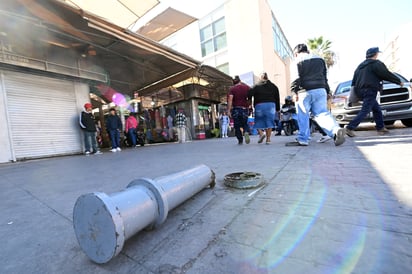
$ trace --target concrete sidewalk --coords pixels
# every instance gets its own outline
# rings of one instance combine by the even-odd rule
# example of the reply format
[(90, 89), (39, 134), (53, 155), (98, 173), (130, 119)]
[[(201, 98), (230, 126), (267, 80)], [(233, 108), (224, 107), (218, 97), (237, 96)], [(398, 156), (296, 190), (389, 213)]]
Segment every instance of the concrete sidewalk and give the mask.
[[(235, 138), (202, 140), (183, 144), (168, 143), (129, 149), (114, 153), (104, 151), (104, 155), (63, 157), (0, 165), (0, 235), (1, 239), (0, 258), (0, 273), (262, 273), (412, 273), (412, 193), (410, 164), (412, 159), (412, 128), (393, 129), (389, 136), (377, 136), (375, 131), (361, 131), (356, 138), (348, 138), (342, 146), (335, 147), (333, 142), (321, 144), (314, 142), (320, 135), (316, 134), (309, 147), (285, 147), (285, 143), (293, 140), (293, 136), (273, 136), (271, 145), (257, 144), (257, 136), (252, 136), (251, 144), (239, 146)], [(106, 264), (94, 264), (80, 248), (73, 230), (72, 218), (73, 206), (80, 195), (92, 192), (114, 193), (122, 190), (134, 179), (143, 177), (154, 178), (190, 168), (199, 164), (206, 164), (216, 173), (216, 187), (205, 189), (169, 213), (166, 221), (159, 228), (149, 231), (143, 230), (127, 241), (121, 253)], [(250, 171), (261, 173), (267, 182), (263, 188), (243, 190), (228, 188), (222, 182), (227, 173)]]

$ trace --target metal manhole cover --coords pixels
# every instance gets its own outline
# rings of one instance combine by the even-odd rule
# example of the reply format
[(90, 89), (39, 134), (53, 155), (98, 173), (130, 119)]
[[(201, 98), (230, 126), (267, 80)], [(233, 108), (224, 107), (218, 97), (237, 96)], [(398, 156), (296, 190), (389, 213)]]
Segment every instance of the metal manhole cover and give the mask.
[(235, 173), (227, 174), (224, 178), (224, 182), (225, 186), (242, 189), (255, 188), (260, 186), (264, 184), (265, 183), (264, 178), (260, 173), (252, 172), (237, 172)]

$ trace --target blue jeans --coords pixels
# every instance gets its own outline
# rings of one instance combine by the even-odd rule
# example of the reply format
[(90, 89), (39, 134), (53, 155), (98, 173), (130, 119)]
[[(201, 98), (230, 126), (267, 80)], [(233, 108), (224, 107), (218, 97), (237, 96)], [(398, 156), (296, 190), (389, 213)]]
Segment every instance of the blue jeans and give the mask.
[(260, 103), (255, 106), (255, 121), (254, 128), (258, 129), (262, 129), (275, 128), (275, 124), (276, 104), (271, 102), (263, 102), (265, 103)]
[(382, 112), (380, 107), (376, 99), (377, 94), (377, 90), (368, 89), (360, 90), (363, 103), (361, 109), (355, 118), (348, 124), (347, 128), (351, 130), (355, 129), (364, 119), (372, 110), (373, 113), (373, 117), (376, 124), (376, 129), (379, 130), (384, 128), (384, 124)]
[(109, 130), (109, 134), (112, 146), (112, 148), (116, 148), (120, 147), (120, 134), (119, 130), (115, 129), (117, 130)]
[(282, 122), (280, 120), (280, 116), (278, 112), (275, 112), (275, 119), (274, 121), (275, 127), (276, 128), (272, 129), (277, 131), (277, 133), (281, 133), (282, 129), (283, 129), (282, 124)]
[(136, 130), (135, 128), (130, 128), (129, 130), (128, 128), (128, 133), (127, 133), (129, 137), (132, 144), (132, 146), (136, 146), (137, 139), (137, 135)]
[(239, 128), (243, 128), (243, 132), (249, 132), (248, 117), (248, 109), (244, 108), (242, 108), (234, 107), (231, 112), (232, 117), (234, 121), (235, 136), (236, 136), (239, 142), (243, 142), (243, 138), (241, 129)]
[(87, 151), (93, 153), (97, 151), (98, 149), (97, 150), (96, 132), (94, 132), (84, 131), (84, 137), (85, 147), (85, 151)]
[(328, 136), (333, 137), (336, 132), (340, 128), (336, 121), (331, 114), (327, 109), (327, 91), (323, 88), (317, 88), (319, 89), (307, 90), (306, 92), (302, 92), (298, 94), (299, 98), (297, 104), (297, 115), (299, 128), (299, 132), (297, 138), (298, 141), (308, 143), (310, 138), (310, 123), (309, 121), (311, 112), (314, 117), (314, 119), (322, 129)]
[(228, 128), (229, 124), (225, 123), (221, 125), (221, 137), (223, 137), (227, 136), (228, 132)]

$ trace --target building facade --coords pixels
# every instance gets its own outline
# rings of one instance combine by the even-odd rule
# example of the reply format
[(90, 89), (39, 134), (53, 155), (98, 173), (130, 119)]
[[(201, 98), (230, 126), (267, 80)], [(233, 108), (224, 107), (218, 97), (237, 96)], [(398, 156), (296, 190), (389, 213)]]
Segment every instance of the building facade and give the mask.
[[(33, 0), (29, 6), (20, 1), (5, 0), (0, 2), (0, 123), (2, 129), (0, 133), (0, 163), (63, 155), (79, 154), (83, 152), (83, 138), (79, 123), (79, 116), (85, 102), (92, 102), (97, 119), (96, 123), (100, 121), (104, 132), (104, 116), (109, 105), (115, 105), (122, 117), (131, 111), (135, 111), (136, 102), (140, 101), (141, 105), (153, 99), (161, 100), (160, 95), (155, 96), (145, 88), (159, 81), (182, 75), (186, 78), (193, 77), (197, 79), (209, 78), (209, 86), (195, 92), (186, 91), (178, 93), (185, 101), (190, 95), (198, 100), (219, 101), (216, 92), (210, 93), (212, 84), (218, 90), (228, 85), (230, 77), (213, 68), (202, 67), (200, 62), (158, 43), (118, 26), (74, 5), (68, 5), (64, 1), (50, 0)], [(167, 96), (164, 101), (170, 103), (175, 99), (172, 92), (166, 91)], [(152, 121), (159, 118), (155, 116)]]
[(208, 14), (161, 40), (161, 43), (203, 62), (205, 64), (216, 68), (231, 76), (239, 75), (242, 80), (250, 85), (255, 84), (261, 72), (266, 71), (271, 81), (279, 87), (282, 99), (289, 91), (290, 80), (289, 67), (292, 57), (292, 50), (275, 16), (266, 0), (228, 0), (220, 3), (211, 10)]
[[(226, 101), (226, 94), (231, 84), (231, 76), (239, 75), (244, 82), (253, 85), (262, 71), (267, 72), (271, 80), (280, 87), (281, 95), (287, 94), (289, 87), (289, 67), (292, 51), (266, 0), (222, 1), (206, 14), (196, 19), (169, 8), (163, 15), (171, 20), (171, 26), (181, 24), (175, 28), (164, 29), (160, 36), (155, 25), (157, 40), (150, 36), (150, 32), (146, 32), (144, 36), (113, 24), (75, 5), (67, 5), (65, 1), (49, 0), (35, 0), (32, 5), (25, 5), (18, 1), (6, 0), (0, 3), (0, 112), (3, 118), (0, 123), (3, 129), (0, 134), (0, 163), (36, 158), (83, 153), (83, 138), (78, 123), (78, 118), (85, 102), (93, 102), (99, 122), (104, 123), (104, 108), (111, 103), (118, 107), (122, 117), (128, 112), (129, 104), (134, 106), (132, 112), (147, 109), (151, 133), (161, 136), (165, 129), (164, 115), (183, 107), (188, 117), (188, 126), (193, 138), (202, 139), (209, 136), (216, 125), (220, 105)], [(115, 102), (114, 98), (121, 98), (120, 102)]]
[(400, 74), (405, 77), (409, 80), (412, 79), (412, 73), (410, 53), (409, 53), (412, 41), (412, 39), (409, 33), (412, 26), (412, 22), (411, 22), (402, 26), (396, 31), (392, 35), (389, 40), (386, 46), (383, 50), (382, 56), (380, 59), (387, 65), (389, 70)]

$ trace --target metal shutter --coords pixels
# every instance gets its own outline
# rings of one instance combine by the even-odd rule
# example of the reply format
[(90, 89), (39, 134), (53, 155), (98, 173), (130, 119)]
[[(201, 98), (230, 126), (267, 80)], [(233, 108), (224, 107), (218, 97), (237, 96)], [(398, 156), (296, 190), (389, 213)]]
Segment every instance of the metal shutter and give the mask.
[(76, 107), (76, 100), (73, 82), (61, 80), (45, 77), (7, 71), (3, 71), (4, 86), (6, 91), (8, 112), (14, 153), (16, 160), (77, 153), (82, 150), (78, 124), (78, 111)]

